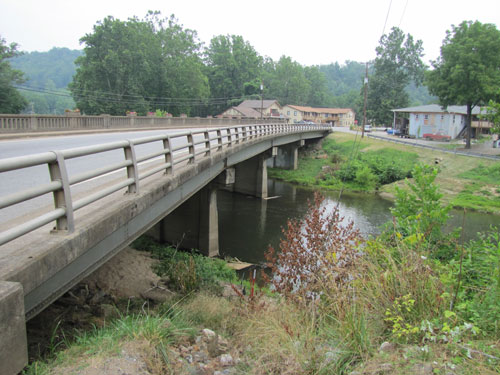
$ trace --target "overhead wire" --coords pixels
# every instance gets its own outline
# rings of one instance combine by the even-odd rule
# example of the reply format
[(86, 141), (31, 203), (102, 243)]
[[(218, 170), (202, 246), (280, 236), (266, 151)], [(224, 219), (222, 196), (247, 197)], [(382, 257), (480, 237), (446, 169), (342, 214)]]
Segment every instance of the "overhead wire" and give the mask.
[(406, 2), (401, 16), (400, 21), (398, 25), (398, 27), (399, 29), (402, 23), (403, 19), (403, 18), (405, 14), (407, 8), (408, 2), (410, 0), (406, 0)]
[(74, 93), (67, 90), (58, 90), (19, 85), (15, 85), (16, 89), (69, 98), (74, 98), (74, 95), (86, 100), (97, 100), (110, 103), (137, 104), (137, 100), (145, 100), (154, 105), (163, 106), (200, 106), (226, 104), (229, 100), (245, 99), (245, 96), (218, 98), (208, 98), (204, 99), (200, 98), (180, 98), (158, 97), (151, 97), (135, 95), (122, 95), (114, 93), (92, 92), (86, 92), (82, 90), (78, 90)]
[[(355, 139), (352, 146), (350, 156), (347, 162), (347, 168), (349, 168), (352, 161), (356, 158), (359, 151), (360, 146), (361, 142), (361, 136), (358, 141), (358, 136), (359, 130), (356, 130)], [(384, 35), (392, 5), (392, 0), (390, 0), (389, 5), (385, 19), (384, 25), (382, 33), (382, 37)], [(344, 189), (345, 183), (346, 182), (342, 181), (337, 202), (337, 207), (339, 206), (341, 197)], [(408, 2), (407, 0), (401, 17), (400, 24), (403, 18)]]

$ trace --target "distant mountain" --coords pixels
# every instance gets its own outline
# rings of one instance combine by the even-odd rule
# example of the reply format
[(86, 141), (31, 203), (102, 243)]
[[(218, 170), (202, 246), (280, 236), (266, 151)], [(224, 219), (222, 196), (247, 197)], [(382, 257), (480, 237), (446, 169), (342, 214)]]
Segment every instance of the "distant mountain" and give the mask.
[(77, 50), (71, 50), (67, 48), (54, 48), (47, 52), (30, 52), (14, 58), (10, 62), (13, 67), (22, 71), (30, 80), (24, 84), (33, 87), (40, 87), (44, 88), (48, 81), (52, 81), (56, 88), (66, 88), (71, 81), (76, 69), (74, 62), (76, 58), (83, 54), (83, 51)]
[[(27, 80), (22, 86), (30, 88), (20, 90), (30, 103), (28, 107), (24, 112), (34, 112), (40, 114), (63, 114), (64, 110), (74, 108), (75, 104), (73, 100), (68, 94), (66, 89), (76, 71), (74, 62), (76, 58), (83, 54), (83, 51), (77, 50), (71, 50), (67, 48), (54, 48), (47, 52), (35, 52), (25, 53), (10, 60), (11, 66), (16, 69), (23, 71)], [(57, 94), (43, 93), (48, 90), (52, 92), (57, 91), (61, 92)]]

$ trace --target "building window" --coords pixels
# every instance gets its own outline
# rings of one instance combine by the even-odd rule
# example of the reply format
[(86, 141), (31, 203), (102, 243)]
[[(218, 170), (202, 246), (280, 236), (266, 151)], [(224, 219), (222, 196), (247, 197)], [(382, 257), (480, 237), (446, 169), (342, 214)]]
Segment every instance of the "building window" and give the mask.
[(453, 115), (453, 123), (455, 123), (455, 115)]
[(417, 113), (415, 116), (416, 120), (420, 119), (419, 118), (419, 116)]
[(424, 116), (424, 120), (428, 120), (429, 116), (427, 114), (425, 115)]
[(297, 111), (294, 111), (294, 116), (297, 116)]
[(464, 118), (465, 120), (464, 116), (461, 116), (461, 124), (464, 124)]
[(441, 120), (444, 120), (444, 117), (446, 116), (442, 115), (441, 116)]
[(290, 111), (287, 111), (287, 115), (290, 115)]

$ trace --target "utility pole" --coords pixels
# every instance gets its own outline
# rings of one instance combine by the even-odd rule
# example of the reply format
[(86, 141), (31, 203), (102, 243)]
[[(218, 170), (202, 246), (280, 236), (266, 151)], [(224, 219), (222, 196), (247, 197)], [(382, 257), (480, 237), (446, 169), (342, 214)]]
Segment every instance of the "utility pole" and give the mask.
[(263, 118), (263, 82), (261, 81), (260, 89), (261, 91), (261, 121)]
[(366, 62), (366, 66), (364, 82), (364, 108), (363, 113), (364, 111), (363, 117), (362, 136), (363, 139), (364, 137), (364, 133), (366, 122), (366, 113), (367, 99), (367, 95), (368, 75), (368, 62)]

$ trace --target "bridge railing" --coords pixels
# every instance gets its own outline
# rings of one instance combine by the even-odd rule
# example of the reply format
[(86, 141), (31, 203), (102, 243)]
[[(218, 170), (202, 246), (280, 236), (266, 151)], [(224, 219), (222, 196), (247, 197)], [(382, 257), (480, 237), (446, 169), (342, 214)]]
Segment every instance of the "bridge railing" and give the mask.
[[(53, 194), (54, 205), (53, 209), (18, 225), (12, 227), (0, 233), (0, 246), (54, 221), (56, 231), (67, 231), (71, 233), (75, 229), (74, 212), (124, 188), (131, 194), (139, 193), (141, 181), (158, 173), (175, 174), (176, 165), (194, 163), (200, 158), (207, 157), (214, 153), (257, 138), (281, 134), (331, 129), (329, 125), (295, 125), (279, 123), (271, 124), (247, 125), (207, 129), (146, 137), (130, 140), (124, 140), (95, 145), (10, 158), (0, 160), (0, 173), (42, 165), (48, 165), (50, 182), (16, 192), (0, 197), (0, 210), (48, 194)], [(94, 155), (123, 149), (123, 160), (72, 175), (68, 173), (67, 160)], [(94, 193), (85, 194), (82, 198), (76, 200), (70, 189), (76, 185), (118, 171), (126, 171), (126, 178), (100, 188)], [(137, 146), (161, 142), (159, 150), (137, 157)], [(154, 161), (153, 167), (146, 165)]]

